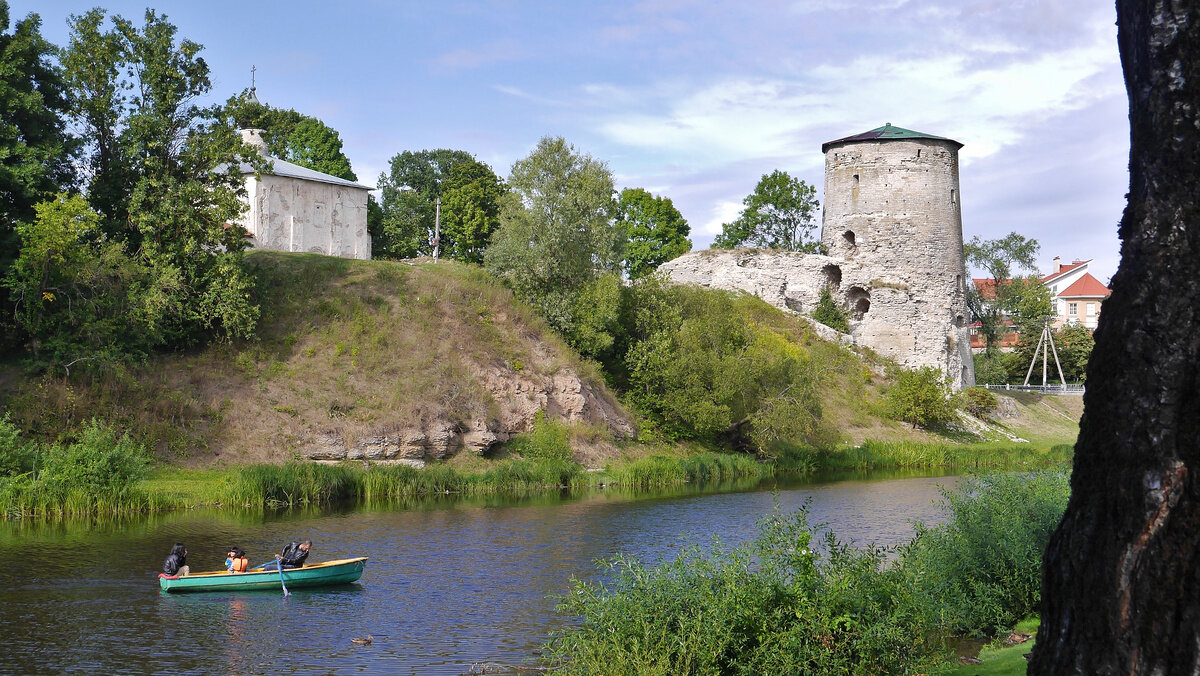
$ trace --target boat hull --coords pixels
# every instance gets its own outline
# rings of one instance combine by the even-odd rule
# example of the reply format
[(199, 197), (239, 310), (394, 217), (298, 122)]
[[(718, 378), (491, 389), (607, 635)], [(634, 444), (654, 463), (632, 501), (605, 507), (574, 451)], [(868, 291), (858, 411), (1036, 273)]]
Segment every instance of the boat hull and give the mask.
[[(281, 590), (281, 573), (276, 570), (263, 571), (257, 568), (245, 573), (229, 573), (225, 571), (204, 572), (182, 577), (159, 575), (160, 588), (165, 592), (182, 593), (223, 591)], [(285, 568), (282, 572), (282, 578), (288, 589), (317, 587), (348, 583), (358, 580), (362, 574), (368, 557), (357, 557), (320, 563), (292, 569)]]

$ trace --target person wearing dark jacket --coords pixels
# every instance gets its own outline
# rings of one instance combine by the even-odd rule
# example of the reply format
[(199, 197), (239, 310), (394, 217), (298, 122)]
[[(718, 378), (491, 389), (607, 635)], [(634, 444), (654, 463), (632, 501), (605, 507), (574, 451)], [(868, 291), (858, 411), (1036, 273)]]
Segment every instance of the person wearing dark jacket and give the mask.
[(187, 576), (190, 570), (186, 563), (186, 559), (187, 551), (183, 543), (177, 542), (172, 548), (163, 565), (163, 573), (172, 576)]
[(308, 555), (312, 544), (310, 540), (306, 540), (298, 543), (294, 541), (289, 543), (284, 549), (281, 555), (275, 557), (283, 568), (297, 568), (302, 567)]
[(275, 554), (276, 561), (262, 567), (263, 570), (276, 570), (281, 566), (285, 569), (302, 567), (308, 555), (312, 544), (310, 540), (305, 540), (301, 542), (291, 542), (283, 549), (282, 554)]

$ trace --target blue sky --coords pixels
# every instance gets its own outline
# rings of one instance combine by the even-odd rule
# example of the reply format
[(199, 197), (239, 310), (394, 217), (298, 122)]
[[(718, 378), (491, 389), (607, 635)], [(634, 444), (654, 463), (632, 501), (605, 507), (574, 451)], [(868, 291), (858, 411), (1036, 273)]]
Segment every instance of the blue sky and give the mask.
[[(346, 0), (340, 3), (207, 0), (153, 3), (185, 36), (206, 46), (202, 54), (212, 69), (214, 102), (249, 86), (251, 65), (256, 67), (259, 100), (319, 117), (338, 131), (360, 181), (373, 184), (392, 156), (405, 150), (450, 148), (468, 150), (502, 176), (545, 135), (559, 135), (609, 165), (621, 187), (641, 187), (671, 198), (691, 225), (694, 248), (707, 248), (723, 222), (733, 219), (760, 176), (777, 168), (823, 188), (822, 142), (872, 129), (886, 123), (962, 141), (960, 176), (965, 237), (998, 238), (1013, 230), (1040, 241), (1042, 272), (1054, 257), (1093, 259), (1092, 272), (1104, 282), (1115, 272), (1120, 252), (1116, 231), (1128, 185), (1128, 110), (1117, 50), (1114, 4), (1092, 0), (795, 0), (791, 2), (695, 2), (684, 0), (625, 2), (422, 1)], [(146, 1), (10, 0), (13, 19), (38, 11), (46, 38), (62, 46), (68, 39), (67, 16), (99, 5), (140, 23)]]

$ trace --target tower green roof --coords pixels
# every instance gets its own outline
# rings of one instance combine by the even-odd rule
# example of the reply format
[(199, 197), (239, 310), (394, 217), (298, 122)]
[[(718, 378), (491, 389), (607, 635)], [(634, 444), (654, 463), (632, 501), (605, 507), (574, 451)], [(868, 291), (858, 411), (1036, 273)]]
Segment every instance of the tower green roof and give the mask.
[(864, 141), (927, 139), (948, 141), (955, 144), (960, 148), (963, 144), (948, 138), (919, 132), (894, 126), (889, 122), (883, 126), (866, 132), (827, 142), (822, 145), (822, 153), (827, 152), (830, 146), (842, 143)]

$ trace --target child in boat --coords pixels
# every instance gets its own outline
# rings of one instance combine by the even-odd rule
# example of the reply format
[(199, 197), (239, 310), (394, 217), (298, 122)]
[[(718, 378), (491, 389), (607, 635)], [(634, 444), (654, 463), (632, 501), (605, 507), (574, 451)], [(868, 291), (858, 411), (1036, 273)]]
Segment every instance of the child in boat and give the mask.
[(226, 567), (228, 573), (243, 573), (247, 571), (249, 567), (248, 559), (244, 551), (237, 547), (233, 547), (227, 552)]

